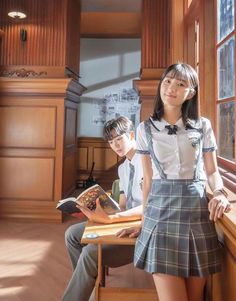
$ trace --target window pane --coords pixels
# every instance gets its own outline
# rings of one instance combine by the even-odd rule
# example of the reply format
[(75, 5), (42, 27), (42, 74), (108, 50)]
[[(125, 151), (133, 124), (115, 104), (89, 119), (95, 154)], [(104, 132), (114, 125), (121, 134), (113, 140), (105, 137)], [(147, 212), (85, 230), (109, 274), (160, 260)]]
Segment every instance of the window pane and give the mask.
[(218, 122), (219, 120), (218, 127), (218, 154), (222, 157), (226, 159), (234, 161), (235, 157), (235, 116), (235, 104), (234, 102), (231, 102), (227, 103), (223, 103), (218, 105)]
[(218, 16), (217, 20), (218, 26), (217, 25), (218, 33), (217, 38), (218, 42), (222, 40), (224, 38), (231, 32), (233, 31), (234, 27), (234, 0), (218, 0)]
[(234, 96), (235, 91), (234, 90), (234, 80), (235, 76), (234, 61), (234, 55), (235, 41), (234, 37), (233, 37), (219, 47), (217, 51), (218, 63), (218, 99), (221, 99)]

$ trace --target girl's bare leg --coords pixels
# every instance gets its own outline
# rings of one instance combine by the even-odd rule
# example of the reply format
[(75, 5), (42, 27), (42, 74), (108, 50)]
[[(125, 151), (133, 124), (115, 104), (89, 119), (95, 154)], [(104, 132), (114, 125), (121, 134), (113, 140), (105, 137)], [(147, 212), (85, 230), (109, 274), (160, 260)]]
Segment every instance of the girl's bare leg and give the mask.
[(203, 293), (204, 287), (206, 283), (206, 278), (202, 277), (190, 277), (186, 279), (186, 287), (188, 296), (188, 300), (193, 301), (203, 301)]
[(192, 300), (188, 298), (185, 279), (183, 278), (170, 275), (162, 274), (153, 274), (153, 277), (157, 292), (159, 299), (159, 301), (185, 301)]

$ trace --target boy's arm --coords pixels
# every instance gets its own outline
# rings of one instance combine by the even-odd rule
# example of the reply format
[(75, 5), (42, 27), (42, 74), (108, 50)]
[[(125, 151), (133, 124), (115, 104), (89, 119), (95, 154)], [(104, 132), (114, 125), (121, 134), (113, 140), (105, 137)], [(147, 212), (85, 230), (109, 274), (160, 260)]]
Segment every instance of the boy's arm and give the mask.
[(128, 210), (124, 211), (111, 215), (107, 215), (100, 205), (99, 199), (97, 199), (96, 202), (96, 207), (95, 211), (91, 211), (89, 208), (79, 206), (80, 209), (88, 219), (94, 222), (102, 223), (107, 224), (115, 223), (125, 221), (130, 221), (137, 220), (141, 219), (142, 213), (142, 205), (132, 208)]
[(119, 205), (122, 211), (124, 211), (126, 208), (126, 203), (127, 199), (124, 193), (122, 191), (120, 194), (119, 201)]

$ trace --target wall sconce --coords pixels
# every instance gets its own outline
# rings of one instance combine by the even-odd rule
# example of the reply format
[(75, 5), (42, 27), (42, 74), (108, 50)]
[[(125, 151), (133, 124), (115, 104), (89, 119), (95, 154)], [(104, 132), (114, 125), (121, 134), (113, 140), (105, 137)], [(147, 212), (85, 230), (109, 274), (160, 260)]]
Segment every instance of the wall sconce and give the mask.
[(8, 13), (8, 17), (9, 16), (16, 19), (23, 19), (27, 17), (25, 13), (17, 11), (12, 11)]
[[(17, 20), (26, 18), (27, 17), (25, 13), (18, 11), (12, 11), (8, 13), (8, 16)], [(27, 33), (26, 29), (20, 29), (20, 39), (23, 43), (24, 42), (27, 40)]]
[(26, 29), (20, 29), (20, 40), (23, 42), (27, 41), (27, 33)]

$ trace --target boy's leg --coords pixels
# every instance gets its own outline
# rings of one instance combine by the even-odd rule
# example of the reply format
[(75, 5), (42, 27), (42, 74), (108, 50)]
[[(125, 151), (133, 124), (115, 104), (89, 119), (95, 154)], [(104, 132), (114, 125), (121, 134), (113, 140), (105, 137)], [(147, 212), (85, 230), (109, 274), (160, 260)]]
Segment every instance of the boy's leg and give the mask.
[(69, 283), (66, 289), (62, 298), (62, 301), (88, 301), (95, 285), (96, 279), (98, 273), (97, 260), (98, 253), (97, 249), (97, 245), (90, 244), (83, 247), (82, 251)]
[(85, 245), (81, 243), (82, 235), (83, 235), (86, 223), (87, 222), (83, 222), (71, 226), (66, 230), (65, 235), (65, 242), (67, 249), (71, 262), (73, 270), (75, 269), (77, 264), (78, 260), (83, 248)]
[[(62, 298), (62, 301), (88, 301), (91, 294), (95, 285), (96, 279), (98, 272), (97, 255), (98, 257), (97, 246), (92, 244), (86, 245), (81, 243), (82, 236), (85, 228), (86, 222), (73, 225), (68, 228), (65, 234), (65, 241), (67, 249), (72, 265), (74, 271), (67, 287)], [(103, 264), (111, 267), (115, 267), (123, 265), (129, 263), (133, 261), (134, 246), (121, 246), (107, 245), (103, 247)]]

